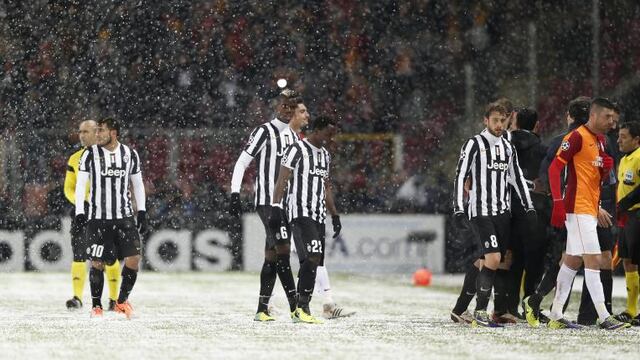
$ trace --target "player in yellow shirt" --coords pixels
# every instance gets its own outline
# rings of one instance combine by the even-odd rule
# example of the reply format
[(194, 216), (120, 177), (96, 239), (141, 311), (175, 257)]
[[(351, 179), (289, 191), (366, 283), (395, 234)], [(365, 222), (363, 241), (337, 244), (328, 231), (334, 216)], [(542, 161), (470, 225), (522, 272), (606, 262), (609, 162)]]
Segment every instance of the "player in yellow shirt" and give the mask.
[(640, 122), (628, 122), (621, 125), (619, 130), (618, 145), (621, 152), (625, 154), (620, 161), (618, 172), (618, 186), (617, 190), (618, 206), (624, 224), (619, 241), (619, 254), (622, 259), (625, 272), (627, 295), (627, 306), (625, 311), (615, 317), (620, 320), (640, 327), (640, 317), (638, 313), (638, 301), (640, 285), (638, 270), (638, 265), (640, 261), (640, 195), (640, 150)]
[[(82, 298), (84, 286), (87, 275), (87, 270), (85, 262), (87, 258), (86, 236), (84, 231), (72, 231), (71, 235), (72, 243), (73, 260), (71, 268), (73, 291), (73, 297), (66, 302), (66, 307), (70, 310), (77, 309), (82, 307)], [(70, 156), (68, 162), (64, 185), (64, 194), (71, 204), (75, 205), (75, 189), (80, 157), (86, 147), (88, 147), (96, 143), (96, 131), (97, 125), (95, 121), (91, 120), (85, 120), (79, 126), (78, 134), (82, 148)], [(118, 294), (118, 288), (120, 277), (120, 265), (117, 260), (113, 265), (105, 267), (108, 280), (109, 290), (109, 310), (113, 311)], [(74, 210), (72, 217), (76, 214)]]

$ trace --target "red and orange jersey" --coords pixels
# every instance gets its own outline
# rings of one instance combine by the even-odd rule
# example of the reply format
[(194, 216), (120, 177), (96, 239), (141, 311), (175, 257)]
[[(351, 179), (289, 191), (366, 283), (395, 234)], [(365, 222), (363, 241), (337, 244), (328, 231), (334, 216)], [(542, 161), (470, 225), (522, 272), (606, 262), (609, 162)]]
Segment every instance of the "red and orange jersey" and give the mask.
[(604, 137), (595, 134), (583, 125), (565, 136), (556, 154), (557, 158), (567, 166), (567, 177), (564, 200), (566, 212), (576, 214), (588, 214), (597, 217), (600, 197), (602, 159), (599, 153), (604, 151)]

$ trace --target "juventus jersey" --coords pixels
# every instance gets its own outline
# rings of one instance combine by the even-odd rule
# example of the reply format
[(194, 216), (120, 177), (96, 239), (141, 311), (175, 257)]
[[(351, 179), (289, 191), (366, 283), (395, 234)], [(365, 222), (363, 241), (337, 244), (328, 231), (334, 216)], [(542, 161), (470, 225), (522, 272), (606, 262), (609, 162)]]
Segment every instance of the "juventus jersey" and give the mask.
[(132, 206), (130, 196), (130, 176), (141, 173), (140, 159), (137, 152), (124, 144), (119, 144), (116, 149), (112, 152), (100, 146), (96, 145), (87, 148), (83, 153), (80, 160), (79, 171), (89, 173), (89, 185), (90, 191), (88, 199), (89, 207), (87, 219), (121, 219), (133, 216)]
[(282, 159), (282, 165), (293, 170), (293, 177), (289, 180), (287, 210), (289, 220), (293, 220), (300, 217), (308, 217), (320, 223), (324, 223), (326, 219), (325, 184), (329, 176), (330, 157), (329, 153), (324, 147), (318, 148), (313, 145), (306, 139), (305, 139), (289, 147), (286, 151)]
[(246, 153), (257, 160), (257, 172), (254, 186), (255, 194), (255, 206), (265, 205), (270, 206), (276, 181), (278, 176), (281, 159), (285, 149), (290, 145), (300, 140), (299, 136), (288, 126), (279, 129), (274, 120), (263, 124), (256, 128), (252, 133), (244, 149)]
[(510, 211), (510, 193), (509, 184), (511, 184), (525, 209), (532, 209), (533, 206), (524, 176), (518, 162), (517, 154), (512, 144), (504, 137), (495, 137), (486, 129), (479, 134), (469, 139), (462, 148), (457, 166), (454, 184), (454, 212), (463, 212), (465, 208), (464, 199), (464, 184), (467, 177), (471, 177), (471, 188), (469, 192), (468, 212), (470, 217), (485, 216), (494, 216)]

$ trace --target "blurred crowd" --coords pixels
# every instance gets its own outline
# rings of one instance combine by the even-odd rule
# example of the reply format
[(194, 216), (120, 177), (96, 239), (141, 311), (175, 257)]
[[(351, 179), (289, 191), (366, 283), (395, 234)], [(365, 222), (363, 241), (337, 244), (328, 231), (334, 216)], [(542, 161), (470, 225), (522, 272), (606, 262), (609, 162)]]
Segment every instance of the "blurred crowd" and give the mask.
[[(231, 170), (250, 129), (271, 117), (270, 99), (277, 93), (276, 79), (287, 78), (290, 87), (302, 92), (312, 115), (330, 115), (339, 119), (342, 133), (390, 133), (403, 138), (402, 168), (394, 167), (393, 145), (389, 140), (337, 142), (335, 173), (339, 204), (344, 212), (448, 212), (451, 165), (441, 153), (459, 147), (463, 140), (451, 137), (464, 122), (466, 88), (472, 82), (472, 99), (477, 107), (499, 96), (508, 96), (517, 104), (537, 107), (544, 132), (557, 129), (567, 101), (577, 95), (593, 95), (592, 70), (594, 51), (599, 51), (599, 92), (611, 91), (640, 69), (640, 10), (634, 2), (615, 0), (602, 3), (600, 10), (600, 49), (593, 49), (593, 23), (591, 1), (432, 0), (359, 2), (346, 0), (280, 1), (171, 0), (156, 2), (141, 0), (38, 0), (0, 3), (0, 123), (4, 140), (10, 139), (19, 145), (12, 153), (25, 171), (12, 175), (4, 165), (0, 206), (14, 198), (28, 199), (23, 214), (55, 213), (59, 189), (67, 157), (73, 149), (73, 138), (68, 135), (83, 118), (111, 115), (124, 121), (130, 139), (145, 159), (148, 192), (160, 219), (174, 213), (176, 223), (217, 217), (225, 204)], [(532, 33), (529, 23), (535, 25), (537, 61), (535, 66), (537, 97), (531, 104), (527, 88), (532, 68), (529, 49)], [(465, 64), (473, 68), (472, 79), (465, 79)], [(210, 135), (193, 139), (192, 132)], [(7, 160), (10, 149), (0, 148)], [(245, 183), (249, 195), (251, 181)]]

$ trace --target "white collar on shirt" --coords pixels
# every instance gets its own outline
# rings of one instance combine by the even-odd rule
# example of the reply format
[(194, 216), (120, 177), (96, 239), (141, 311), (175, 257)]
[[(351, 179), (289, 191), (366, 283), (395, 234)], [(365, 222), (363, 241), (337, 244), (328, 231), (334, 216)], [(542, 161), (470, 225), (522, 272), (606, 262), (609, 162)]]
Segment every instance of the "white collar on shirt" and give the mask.
[(275, 118), (270, 122), (277, 127), (280, 132), (288, 126), (288, 124), (283, 122), (277, 118)]
[(495, 145), (501, 138), (502, 137), (497, 137), (492, 134), (491, 133), (486, 127), (481, 133), (482, 137), (483, 136), (489, 141), (490, 145)]

